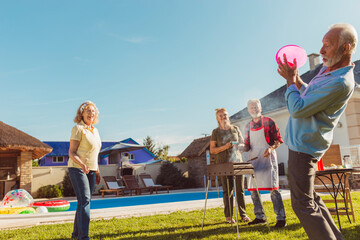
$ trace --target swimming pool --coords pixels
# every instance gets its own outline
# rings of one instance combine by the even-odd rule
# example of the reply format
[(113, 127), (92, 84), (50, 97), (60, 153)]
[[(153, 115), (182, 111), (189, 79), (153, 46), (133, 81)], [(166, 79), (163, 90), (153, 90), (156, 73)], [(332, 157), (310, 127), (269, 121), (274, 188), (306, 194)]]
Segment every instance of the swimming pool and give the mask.
[[(120, 207), (134, 206), (141, 205), (154, 204), (174, 202), (190, 201), (199, 200), (205, 200), (205, 192), (185, 192), (183, 193), (169, 193), (146, 195), (134, 196), (113, 198), (101, 199), (95, 199), (91, 200), (91, 209), (98, 209)], [(208, 199), (213, 199), (218, 197), (222, 198), (222, 191), (219, 192), (219, 197), (217, 191), (209, 191), (208, 195)], [(68, 211), (75, 211), (77, 206), (77, 201), (72, 201), (74, 202), (70, 202), (70, 207)], [(269, 191), (260, 191), (261, 194), (269, 193)], [(250, 191), (245, 191), (245, 195), (250, 195)]]

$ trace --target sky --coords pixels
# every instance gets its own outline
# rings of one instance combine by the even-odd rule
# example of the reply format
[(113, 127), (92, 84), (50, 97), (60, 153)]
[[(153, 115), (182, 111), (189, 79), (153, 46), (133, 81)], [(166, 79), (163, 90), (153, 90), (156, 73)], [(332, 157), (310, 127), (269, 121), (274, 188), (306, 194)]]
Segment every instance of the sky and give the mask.
[[(43, 141), (68, 141), (77, 109), (83, 101), (92, 100), (100, 111), (98, 127), (102, 141), (119, 141), (130, 137), (141, 143), (146, 136), (153, 138), (158, 145), (170, 145), (170, 155), (178, 155), (195, 139), (209, 135), (217, 126), (214, 108), (227, 107), (230, 116), (244, 109), (249, 98), (261, 98), (285, 84), (285, 80), (278, 75), (275, 54), (284, 45), (295, 44), (304, 48), (308, 54), (319, 53), (324, 35), (331, 24), (340, 22), (351, 23), (360, 33), (360, 1), (354, 0), (337, 1), (333, 0), (274, 1), (266, 0), (251, 1), (209, 0), (146, 0), (63, 1), (32, 0), (0, 1), (0, 120)], [(308, 62), (298, 70), (303, 73), (309, 70)], [(360, 59), (359, 49), (353, 57), (354, 61)]]

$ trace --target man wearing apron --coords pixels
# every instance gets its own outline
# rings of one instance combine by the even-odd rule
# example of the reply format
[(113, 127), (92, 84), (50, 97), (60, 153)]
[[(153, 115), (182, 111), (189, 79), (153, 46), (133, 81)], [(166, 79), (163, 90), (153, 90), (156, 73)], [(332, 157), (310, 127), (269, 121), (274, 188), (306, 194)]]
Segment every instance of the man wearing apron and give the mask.
[[(253, 99), (248, 101), (248, 112), (252, 117), (252, 121), (247, 124), (245, 128), (245, 151), (249, 151), (249, 160), (252, 164), (254, 168), (256, 182), (259, 190), (266, 190), (271, 192), (271, 198), (274, 210), (277, 216), (276, 228), (281, 228), (286, 226), (285, 211), (281, 195), (278, 190), (279, 189), (278, 168), (277, 157), (275, 149), (283, 142), (277, 124), (272, 119), (261, 115), (261, 102), (257, 99)], [(251, 193), (252, 200), (254, 204), (254, 211), (256, 218), (248, 225), (261, 224), (265, 224), (266, 220), (264, 212), (252, 178), (248, 178), (248, 189)]]
[[(227, 112), (225, 108), (216, 109), (216, 117), (219, 127), (213, 130), (210, 142), (210, 152), (215, 155), (215, 164), (231, 162), (242, 162), (241, 153), (238, 151), (244, 149), (244, 140), (238, 127), (230, 124), (230, 120)], [(232, 176), (226, 177), (225, 176), (220, 178), (221, 180), (223, 191), (224, 212), (227, 223), (235, 223), (235, 221), (232, 217), (233, 209), (233, 197), (234, 181)], [(236, 176), (236, 194), (240, 217), (242, 221), (251, 222), (250, 218), (246, 215), (245, 206), (244, 183), (244, 176)], [(230, 197), (230, 205), (229, 202), (229, 195)]]

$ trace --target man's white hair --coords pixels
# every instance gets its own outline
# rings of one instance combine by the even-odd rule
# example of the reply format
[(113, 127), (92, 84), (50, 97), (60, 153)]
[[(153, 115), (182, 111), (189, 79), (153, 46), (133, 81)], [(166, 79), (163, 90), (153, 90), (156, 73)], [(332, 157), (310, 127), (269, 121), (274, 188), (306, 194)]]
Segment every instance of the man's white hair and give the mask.
[(329, 29), (330, 30), (338, 28), (341, 29), (340, 37), (339, 42), (339, 47), (346, 43), (348, 43), (351, 45), (350, 49), (350, 53), (353, 54), (355, 53), (356, 45), (357, 47), (358, 37), (357, 32), (355, 28), (350, 24), (344, 23), (338, 23), (330, 26)]
[(259, 99), (250, 99), (247, 104), (247, 106), (248, 106), (253, 103), (257, 103), (261, 108), (261, 103)]

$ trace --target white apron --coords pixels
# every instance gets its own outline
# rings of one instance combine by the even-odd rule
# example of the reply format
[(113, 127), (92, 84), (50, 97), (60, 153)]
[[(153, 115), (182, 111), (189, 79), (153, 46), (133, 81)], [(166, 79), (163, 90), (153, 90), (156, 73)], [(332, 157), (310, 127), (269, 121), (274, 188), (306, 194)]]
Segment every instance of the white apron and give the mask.
[[(259, 190), (275, 190), (279, 188), (278, 168), (276, 151), (274, 149), (270, 156), (266, 158), (264, 157), (264, 153), (266, 149), (270, 147), (265, 138), (264, 127), (254, 130), (250, 129), (250, 145), (251, 149), (249, 153), (249, 159), (258, 158), (255, 160), (249, 162), (254, 166), (255, 173), (255, 177), (257, 186)], [(251, 176), (248, 176), (248, 191), (256, 191), (255, 185)]]

